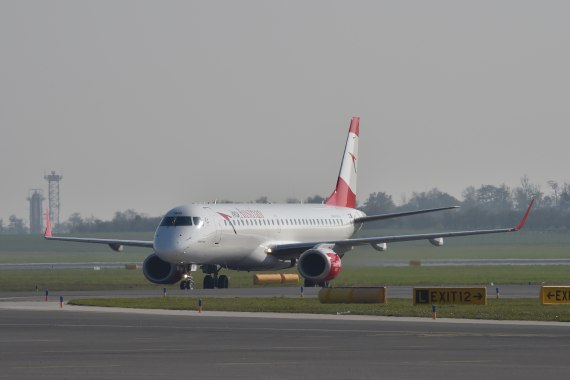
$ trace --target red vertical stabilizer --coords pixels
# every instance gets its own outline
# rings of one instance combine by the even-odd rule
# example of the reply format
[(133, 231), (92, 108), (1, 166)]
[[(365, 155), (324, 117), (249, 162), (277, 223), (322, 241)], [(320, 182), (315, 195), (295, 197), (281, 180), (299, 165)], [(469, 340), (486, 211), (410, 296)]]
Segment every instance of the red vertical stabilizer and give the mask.
[(46, 238), (50, 238), (52, 237), (52, 233), (50, 220), (49, 213), (49, 209), (46, 209), (46, 228), (44, 233), (44, 237)]
[(359, 128), (360, 117), (353, 117), (350, 126), (339, 175), (335, 189), (325, 204), (343, 207), (356, 208), (356, 192), (357, 172), (358, 150)]

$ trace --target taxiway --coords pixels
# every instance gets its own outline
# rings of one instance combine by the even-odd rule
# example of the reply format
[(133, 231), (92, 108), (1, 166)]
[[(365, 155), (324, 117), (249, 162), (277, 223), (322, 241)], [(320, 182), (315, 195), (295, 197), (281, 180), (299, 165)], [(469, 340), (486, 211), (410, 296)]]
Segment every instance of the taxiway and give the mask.
[(0, 355), (2, 363), (1, 378), (20, 379), (34, 378), (185, 379), (191, 378), (274, 379), (381, 379), (502, 378), (532, 379), (539, 378), (565, 378), (570, 371), (570, 364), (566, 359), (570, 344), (570, 324), (562, 323), (469, 321), (374, 317), (342, 315), (338, 316), (205, 312), (200, 314), (194, 311), (136, 310), (73, 307), (67, 305), (61, 310), (57, 302), (0, 302)]

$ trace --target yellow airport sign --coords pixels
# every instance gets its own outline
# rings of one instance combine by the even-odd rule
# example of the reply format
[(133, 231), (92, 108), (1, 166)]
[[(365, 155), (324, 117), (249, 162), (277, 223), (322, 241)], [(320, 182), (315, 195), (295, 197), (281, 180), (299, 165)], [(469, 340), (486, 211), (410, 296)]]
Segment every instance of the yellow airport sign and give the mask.
[(540, 300), (543, 305), (548, 304), (570, 304), (570, 286), (542, 286), (540, 290)]
[(439, 287), (437, 288), (413, 288), (413, 305), (439, 304), (437, 305), (446, 304), (479, 305), (486, 305), (487, 299), (487, 291), (485, 287), (473, 288), (462, 288)]

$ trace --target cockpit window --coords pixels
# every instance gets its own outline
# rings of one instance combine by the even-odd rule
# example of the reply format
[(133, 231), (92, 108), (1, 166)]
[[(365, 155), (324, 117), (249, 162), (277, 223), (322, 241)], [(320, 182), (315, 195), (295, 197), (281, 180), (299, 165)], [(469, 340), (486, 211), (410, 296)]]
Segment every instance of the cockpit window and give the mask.
[(192, 226), (192, 219), (194, 218), (187, 216), (176, 216), (172, 217), (164, 217), (161, 223), (161, 226), (171, 227), (182, 226)]
[(199, 228), (202, 227), (203, 223), (203, 220), (199, 217), (192, 217), (193, 221), (194, 225), (195, 225)]

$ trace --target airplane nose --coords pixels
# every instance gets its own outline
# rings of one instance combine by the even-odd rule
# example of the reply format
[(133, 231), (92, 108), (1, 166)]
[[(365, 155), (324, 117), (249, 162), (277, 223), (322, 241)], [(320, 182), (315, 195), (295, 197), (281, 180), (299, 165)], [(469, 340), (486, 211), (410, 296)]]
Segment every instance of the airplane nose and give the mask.
[(155, 237), (154, 245), (155, 253), (162, 259), (166, 261), (173, 262), (180, 262), (184, 253), (186, 244), (181, 234), (179, 233), (158, 233)]

